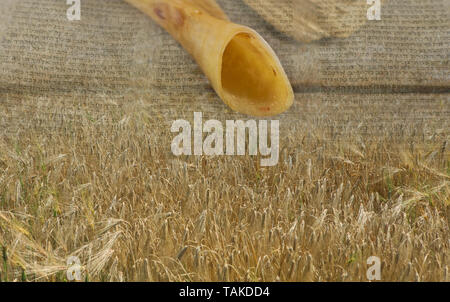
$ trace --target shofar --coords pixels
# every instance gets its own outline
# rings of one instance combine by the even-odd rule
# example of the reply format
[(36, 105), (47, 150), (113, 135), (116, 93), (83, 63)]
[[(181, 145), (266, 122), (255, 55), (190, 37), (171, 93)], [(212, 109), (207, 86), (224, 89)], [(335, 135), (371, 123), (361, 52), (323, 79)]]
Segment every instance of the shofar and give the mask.
[(280, 31), (302, 42), (309, 42), (325, 38), (335, 37), (342, 38), (348, 37), (367, 22), (367, 11), (369, 7), (366, 0), (244, 0), (247, 4), (260, 14), (265, 19)]
[(244, 26), (232, 23), (214, 0), (125, 0), (153, 18), (156, 22), (170, 33), (194, 58), (208, 78), (215, 91), (230, 108), (238, 112), (255, 116), (271, 116), (279, 114), (285, 111), (292, 105), (294, 97), (292, 87), (278, 58), (272, 49), (262, 37), (252, 29)]

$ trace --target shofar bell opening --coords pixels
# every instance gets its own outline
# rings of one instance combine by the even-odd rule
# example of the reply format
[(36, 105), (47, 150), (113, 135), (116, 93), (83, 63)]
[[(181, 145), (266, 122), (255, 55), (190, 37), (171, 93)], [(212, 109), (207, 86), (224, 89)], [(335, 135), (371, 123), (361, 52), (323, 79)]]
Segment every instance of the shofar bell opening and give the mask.
[(250, 28), (230, 22), (218, 5), (212, 0), (125, 0), (150, 16), (173, 36), (194, 58), (208, 78), (215, 91), (224, 102), (232, 109), (238, 112), (254, 116), (271, 116), (279, 114), (285, 111), (292, 105), (294, 97), (292, 87), (278, 58), (272, 49), (260, 35)]

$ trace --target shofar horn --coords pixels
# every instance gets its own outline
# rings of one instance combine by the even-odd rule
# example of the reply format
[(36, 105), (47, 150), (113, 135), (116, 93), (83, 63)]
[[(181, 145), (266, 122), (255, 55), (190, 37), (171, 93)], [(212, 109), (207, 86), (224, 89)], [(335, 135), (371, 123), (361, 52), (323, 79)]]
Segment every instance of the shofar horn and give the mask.
[(280, 62), (273, 50), (259, 34), (250, 28), (230, 22), (225, 14), (213, 0), (125, 0), (153, 18), (156, 22), (170, 33), (194, 58), (209, 79), (212, 86), (223, 101), (232, 109), (238, 112), (255, 116), (271, 116), (279, 114), (285, 111), (292, 105), (294, 97), (292, 87)]

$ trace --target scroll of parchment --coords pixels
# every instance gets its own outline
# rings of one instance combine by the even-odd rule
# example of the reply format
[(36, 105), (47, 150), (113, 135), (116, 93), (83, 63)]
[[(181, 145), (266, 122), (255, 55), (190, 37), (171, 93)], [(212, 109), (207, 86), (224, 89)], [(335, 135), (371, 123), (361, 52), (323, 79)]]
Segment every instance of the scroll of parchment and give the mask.
[(367, 11), (369, 7), (366, 0), (244, 0), (244, 2), (257, 12), (277, 29), (301, 42), (310, 42), (324, 38), (347, 38), (367, 22)]
[(292, 87), (278, 58), (272, 49), (260, 35), (250, 28), (230, 22), (225, 14), (214, 0), (125, 0), (151, 17), (174, 37), (194, 58), (208, 78), (214, 89), (223, 101), (232, 109), (238, 112), (255, 116), (271, 116), (279, 114), (285, 111), (292, 105), (294, 97)]

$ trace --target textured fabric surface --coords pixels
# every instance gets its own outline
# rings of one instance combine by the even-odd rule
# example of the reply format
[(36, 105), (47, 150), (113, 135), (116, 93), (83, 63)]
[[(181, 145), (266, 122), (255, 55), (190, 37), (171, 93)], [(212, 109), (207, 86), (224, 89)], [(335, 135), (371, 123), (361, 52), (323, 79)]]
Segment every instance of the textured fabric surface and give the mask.
[[(225, 118), (232, 116), (245, 117), (231, 112), (217, 97), (199, 68), (186, 52), (165, 32), (146, 16), (122, 0), (82, 0), (81, 21), (67, 21), (65, 1), (38, 0), (5, 1), (0, 10), (2, 26), (0, 46), (0, 121), (4, 129), (17, 127), (24, 112), (37, 112), (33, 115), (42, 122), (61, 118), (61, 124), (87, 112), (108, 119), (111, 111), (121, 112), (123, 106), (139, 104), (151, 111), (161, 112), (169, 121), (187, 113), (191, 115), (194, 110), (206, 112)], [(424, 106), (436, 107), (433, 115), (423, 117), (443, 121), (450, 108), (447, 91), (449, 84), (448, 51), (449, 47), (448, 5), (446, 0), (385, 1), (382, 20), (368, 22), (348, 38), (325, 39), (309, 44), (297, 42), (280, 32), (241, 0), (219, 0), (218, 2), (233, 21), (253, 27), (264, 36), (278, 54), (296, 91), (296, 100), (292, 109), (284, 115), (295, 121), (302, 118), (314, 117), (314, 111), (305, 116), (305, 107), (313, 103), (327, 107), (332, 102), (353, 99), (356, 105), (364, 101), (365, 111), (373, 111), (371, 103), (385, 104), (390, 112), (401, 112), (403, 105), (418, 109)], [(348, 117), (358, 119), (354, 114)], [(330, 114), (329, 118), (338, 118)]]

